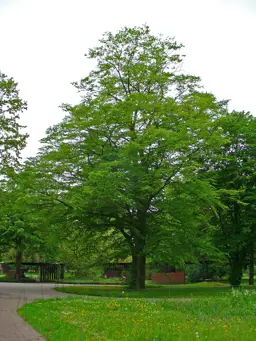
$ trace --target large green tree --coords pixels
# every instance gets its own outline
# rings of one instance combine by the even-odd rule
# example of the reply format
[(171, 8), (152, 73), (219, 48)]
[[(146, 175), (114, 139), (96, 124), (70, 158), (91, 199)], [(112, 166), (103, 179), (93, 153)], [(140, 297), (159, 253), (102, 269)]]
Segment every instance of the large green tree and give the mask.
[(139, 289), (145, 287), (145, 264), (147, 256), (157, 259), (177, 258), (179, 260), (190, 257), (198, 244), (205, 254), (210, 243), (208, 239), (205, 243), (200, 236), (208, 234), (208, 222), (213, 207), (217, 202), (217, 196), (213, 187), (205, 180), (201, 180), (198, 171), (200, 167), (198, 155), (207, 157), (208, 152), (214, 148), (219, 148), (223, 139), (219, 119), (227, 114), (227, 101), (218, 102), (212, 94), (201, 91), (199, 78), (181, 73), (183, 57), (180, 53), (182, 46), (173, 39), (153, 35), (147, 26), (132, 28), (124, 28), (116, 34), (106, 33), (100, 41), (99, 46), (89, 50), (88, 58), (96, 61), (96, 68), (75, 85), (82, 94), (81, 103), (75, 106), (63, 105), (66, 115), (65, 119), (59, 124), (49, 129), (39, 156), (38, 175), (48, 196), (66, 207), (70, 224), (87, 234), (99, 232), (104, 236), (110, 231), (122, 236), (132, 255), (132, 284)]

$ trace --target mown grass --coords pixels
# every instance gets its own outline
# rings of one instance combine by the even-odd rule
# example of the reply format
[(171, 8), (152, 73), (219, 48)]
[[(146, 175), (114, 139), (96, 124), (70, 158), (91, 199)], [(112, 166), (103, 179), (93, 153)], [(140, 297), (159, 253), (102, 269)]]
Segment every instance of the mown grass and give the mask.
[[(123, 281), (118, 278), (105, 278), (93, 279), (81, 277), (72, 278), (68, 277), (70, 278), (66, 278), (63, 280), (55, 280), (51, 281), (54, 282), (62, 284), (93, 284), (91, 285), (100, 284), (113, 284), (120, 285), (124, 283), (124, 281)], [(29, 273), (25, 273), (26, 277), (21, 280), (25, 282), (28, 281), (36, 281), (36, 278), (39, 278), (39, 275)], [(15, 282), (17, 281), (13, 278), (9, 278), (5, 275), (0, 275), (0, 282)]]
[(236, 294), (226, 294), (222, 297), (196, 298), (189, 300), (161, 300), (131, 299), (117, 300), (108, 298), (104, 299), (98, 299), (86, 297), (70, 297), (62, 299), (46, 300), (41, 300), (34, 303), (25, 305), (19, 312), (25, 319), (49, 341), (79, 341), (83, 340), (90, 341), (104, 340), (113, 341), (121, 340), (126, 341), (186, 341), (199, 340), (222, 341), (254, 341), (256, 337), (256, 296), (255, 291), (240, 291)]
[(62, 279), (64, 280), (56, 281), (57, 283), (78, 284), (122, 284), (125, 282), (118, 278), (114, 277), (108, 278), (104, 278), (92, 279), (84, 277), (77, 277), (71, 278), (73, 277), (70, 277), (66, 278)]
[[(147, 286), (145, 290), (131, 290), (124, 286), (116, 286), (111, 287), (107, 286), (77, 286), (59, 287), (55, 289), (58, 291), (73, 294), (95, 296), (113, 297), (144, 298), (177, 298), (200, 297), (204, 297), (221, 296), (231, 291), (230, 285), (227, 283), (205, 283), (188, 284), (182, 285), (177, 285)], [(243, 288), (247, 288), (245, 285)]]

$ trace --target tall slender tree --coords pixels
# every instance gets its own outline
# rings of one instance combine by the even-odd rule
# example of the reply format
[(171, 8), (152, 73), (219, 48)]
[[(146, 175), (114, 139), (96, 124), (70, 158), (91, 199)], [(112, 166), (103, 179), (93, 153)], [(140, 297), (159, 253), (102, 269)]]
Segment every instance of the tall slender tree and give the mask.
[(17, 88), (17, 84), (13, 78), (9, 78), (4, 74), (0, 72), (0, 172), (5, 173), (8, 168), (15, 166), (19, 163), (21, 150), (25, 147), (27, 135), (24, 131), (22, 126), (19, 121), (20, 115), (23, 111), (27, 109), (27, 104), (19, 96), (19, 92)]

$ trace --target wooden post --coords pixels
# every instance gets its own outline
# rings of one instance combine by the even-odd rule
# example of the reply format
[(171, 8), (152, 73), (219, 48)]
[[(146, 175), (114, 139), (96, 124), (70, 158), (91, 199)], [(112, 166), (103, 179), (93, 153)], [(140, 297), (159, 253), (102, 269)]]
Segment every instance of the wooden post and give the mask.
[(18, 250), (16, 256), (16, 281), (20, 281), (22, 276), (21, 271), (22, 259), (22, 255), (23, 257), (22, 251)]
[(40, 264), (39, 267), (39, 268), (40, 282), (44, 281), (42, 279), (42, 271), (43, 273), (42, 268), (42, 264)]
[(63, 280), (64, 278), (64, 264), (61, 264), (61, 268), (60, 279)]

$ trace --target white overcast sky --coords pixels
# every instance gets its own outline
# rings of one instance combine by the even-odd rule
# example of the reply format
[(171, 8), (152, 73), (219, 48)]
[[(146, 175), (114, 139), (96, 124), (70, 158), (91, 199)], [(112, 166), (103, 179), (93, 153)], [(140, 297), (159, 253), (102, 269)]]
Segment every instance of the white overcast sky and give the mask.
[(22, 123), (27, 125), (27, 130), (30, 136), (24, 156), (35, 156), (39, 144), (38, 140), (43, 137), (47, 127), (60, 121), (63, 115), (58, 106), (63, 102), (76, 104), (80, 98), (70, 83), (80, 79), (88, 73), (90, 66), (84, 55), (90, 47), (97, 45), (97, 41), (105, 31), (115, 31), (124, 26), (142, 25), (146, 23), (152, 28), (153, 32), (176, 37), (177, 41), (185, 44), (186, 61), (183, 68), (187, 72), (201, 77), (206, 90), (212, 92), (220, 99), (231, 99), (230, 109), (243, 110), (256, 114), (255, 88), (256, 72), (256, 0), (131, 0), (127, 1), (115, 0), (0, 0), (0, 70), (18, 81), (21, 96), (28, 102), (29, 110), (22, 115)]

